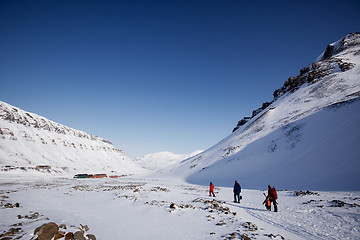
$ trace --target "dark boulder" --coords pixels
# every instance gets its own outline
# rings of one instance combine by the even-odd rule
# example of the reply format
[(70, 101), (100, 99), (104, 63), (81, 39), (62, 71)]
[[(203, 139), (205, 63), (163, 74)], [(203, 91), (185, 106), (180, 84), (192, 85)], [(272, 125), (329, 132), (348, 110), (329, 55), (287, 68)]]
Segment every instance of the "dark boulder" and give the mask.
[(57, 224), (53, 222), (51, 222), (46, 224), (45, 224), (39, 229), (38, 234), (38, 239), (41, 240), (51, 240), (58, 232), (59, 228)]
[(310, 72), (307, 77), (307, 82), (310, 83), (314, 81), (315, 77), (314, 73), (312, 72)]
[(300, 75), (303, 75), (307, 73), (307, 71), (308, 73), (310, 69), (308, 68), (310, 67), (305, 67), (300, 70)]
[(86, 240), (86, 237), (85, 239), (84, 235), (82, 231), (78, 231), (74, 233), (73, 238), (75, 240)]
[(69, 240), (73, 239), (73, 233), (72, 232), (68, 232), (65, 236), (65, 240)]
[(87, 236), (89, 240), (96, 240), (96, 239), (95, 235), (91, 234), (87, 234), (86, 236)]

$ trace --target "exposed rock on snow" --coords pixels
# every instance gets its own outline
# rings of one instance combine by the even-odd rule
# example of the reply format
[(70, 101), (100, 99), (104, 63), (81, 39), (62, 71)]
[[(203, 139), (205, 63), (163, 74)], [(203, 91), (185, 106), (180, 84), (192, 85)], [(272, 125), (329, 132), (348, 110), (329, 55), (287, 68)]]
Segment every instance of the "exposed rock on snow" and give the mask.
[(53, 222), (51, 222), (46, 224), (45, 224), (40, 227), (36, 229), (35, 228), (34, 234), (38, 234), (38, 239), (41, 240), (48, 240), (53, 238), (58, 232), (59, 228), (57, 224)]
[(319, 194), (315, 192), (307, 191), (295, 191), (295, 195), (298, 196), (312, 195), (316, 195), (319, 196)]
[[(217, 198), (208, 198), (208, 186), (193, 185), (169, 179), (131, 178), (108, 179), (104, 182), (96, 179), (50, 178), (16, 179), (9, 178), (1, 182), (0, 200), (4, 204), (10, 202), (19, 202), (21, 207), (12, 209), (0, 208), (1, 222), (0, 238), (10, 237), (12, 239), (37, 239), (34, 229), (50, 222), (58, 223), (61, 234), (66, 236), (65, 239), (72, 239), (75, 233), (79, 231), (77, 235), (93, 240), (88, 233), (90, 229), (100, 239), (163, 239), (169, 236), (176, 240), (189, 239), (208, 239), (210, 234), (213, 239), (235, 239), (246, 236), (251, 239), (288, 239), (356, 239), (360, 228), (359, 221), (359, 209), (360, 200), (358, 192), (321, 192), (317, 195), (305, 195), (301, 197), (295, 196), (293, 191), (278, 191), (279, 203), (279, 209), (277, 213), (267, 211), (260, 203), (264, 200), (263, 191), (242, 189), (242, 204), (232, 203), (232, 188), (217, 187)], [(176, 203), (178, 208), (169, 212), (170, 203)], [(136, 186), (142, 188), (141, 194), (132, 192)], [(152, 191), (158, 188), (172, 191)], [(137, 231), (139, 225), (144, 231)], [(78, 223), (87, 223), (88, 227)]]
[(4, 208), (13, 208), (20, 207), (20, 204), (18, 203), (13, 204), (9, 203), (6, 203), (4, 206)]
[(50, 240), (54, 239), (55, 240), (59, 239), (72, 240), (96, 240), (96, 239), (95, 235), (86, 233), (89, 231), (89, 227), (86, 225), (84, 226), (80, 224), (80, 230), (76, 231), (75, 233), (71, 232), (69, 232), (63, 231), (67, 229), (67, 228), (65, 224), (61, 224), (60, 226), (54, 222), (50, 222), (42, 225), (43, 226), (37, 227), (34, 231), (34, 235), (37, 236), (36, 240)]
[(170, 206), (170, 208), (174, 210), (174, 209), (178, 209), (180, 207), (175, 203), (171, 203)]

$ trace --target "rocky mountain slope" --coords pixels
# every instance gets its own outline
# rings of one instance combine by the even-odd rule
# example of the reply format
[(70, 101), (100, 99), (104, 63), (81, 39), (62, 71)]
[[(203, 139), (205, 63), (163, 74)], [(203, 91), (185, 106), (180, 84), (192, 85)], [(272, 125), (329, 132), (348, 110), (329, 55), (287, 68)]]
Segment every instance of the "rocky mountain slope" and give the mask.
[(38, 172), (67, 173), (71, 174), (76, 172), (126, 174), (135, 173), (144, 171), (120, 150), (116, 148), (107, 140), (94, 135), (70, 128), (35, 114), (27, 112), (3, 102), (0, 101), (0, 165), (2, 173), (13, 172)]
[(274, 92), (274, 100), (264, 103), (261, 108), (254, 111), (251, 117), (246, 117), (239, 122), (232, 134), (214, 146), (200, 154), (188, 159), (166, 173), (184, 178), (193, 183), (206, 184), (210, 181), (222, 186), (231, 186), (236, 178), (246, 188), (264, 189), (269, 184), (285, 189), (355, 190), (360, 189), (360, 84), (360, 33), (353, 33), (328, 46), (315, 62), (301, 69), (299, 75), (288, 79), (281, 88)]

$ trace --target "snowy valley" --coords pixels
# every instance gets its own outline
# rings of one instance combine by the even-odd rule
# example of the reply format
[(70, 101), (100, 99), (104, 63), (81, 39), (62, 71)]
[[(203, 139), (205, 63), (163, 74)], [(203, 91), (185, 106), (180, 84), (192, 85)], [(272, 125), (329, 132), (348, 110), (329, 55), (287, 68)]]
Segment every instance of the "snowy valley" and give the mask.
[[(232, 134), (207, 150), (185, 155), (163, 152), (132, 159), (105, 139), (70, 128), (0, 101), (0, 240), (11, 239), (212, 239), (358, 239), (360, 234), (360, 48), (360, 33), (354, 33), (328, 46), (315, 62), (301, 69), (299, 75), (288, 79), (281, 88), (275, 91), (273, 100), (264, 104), (251, 115), (239, 121)], [(263, 205), (265, 190), (268, 184), (276, 187), (278, 191), (279, 212), (268, 212)], [(122, 177), (95, 179), (73, 179), (74, 173), (102, 173)], [(51, 237), (43, 238), (35, 229), (52, 221), (57, 229)], [(242, 201), (234, 204), (232, 188), (235, 179), (242, 185)], [(209, 181), (214, 182), (216, 197), (209, 197)]]
[(135, 158), (134, 161), (144, 168), (154, 171), (162, 171), (163, 169), (170, 168), (177, 164), (181, 163), (181, 162), (202, 152), (201, 149), (190, 154), (176, 154), (169, 152), (161, 152), (145, 155), (141, 157)]

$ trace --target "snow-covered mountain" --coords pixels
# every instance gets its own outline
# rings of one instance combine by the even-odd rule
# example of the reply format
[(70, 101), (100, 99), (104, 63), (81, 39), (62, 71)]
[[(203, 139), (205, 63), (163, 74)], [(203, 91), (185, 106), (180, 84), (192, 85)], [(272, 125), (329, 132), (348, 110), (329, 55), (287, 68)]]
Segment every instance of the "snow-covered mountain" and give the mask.
[(161, 152), (150, 154), (145, 155), (141, 157), (135, 158), (134, 161), (138, 163), (141, 166), (145, 168), (150, 170), (154, 170), (158, 171), (163, 169), (168, 168), (186, 159), (194, 156), (202, 152), (201, 150), (194, 152), (190, 154), (176, 154), (169, 152)]
[(2, 173), (23, 172), (37, 172), (42, 171), (56, 173), (65, 173), (72, 174), (77, 172), (92, 173), (123, 174), (128, 174), (144, 172), (144, 170), (135, 163), (120, 150), (114, 147), (108, 140), (70, 128), (35, 114), (27, 112), (3, 102), (0, 101), (0, 169)]
[(287, 80), (282, 87), (274, 92), (274, 99), (270, 102), (264, 103), (262, 107), (254, 111), (251, 117), (246, 117), (240, 121), (231, 135), (206, 151), (184, 161), (170, 170), (166, 174), (183, 178), (192, 183), (207, 184), (211, 181), (220, 186), (231, 186), (235, 180), (239, 180), (244, 188), (259, 189), (265, 189), (268, 184), (274, 185), (281, 189), (360, 190), (360, 33), (353, 33), (328, 46), (315, 62), (300, 70), (300, 74)]

